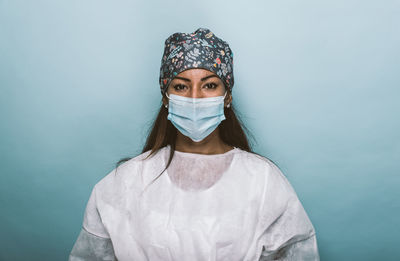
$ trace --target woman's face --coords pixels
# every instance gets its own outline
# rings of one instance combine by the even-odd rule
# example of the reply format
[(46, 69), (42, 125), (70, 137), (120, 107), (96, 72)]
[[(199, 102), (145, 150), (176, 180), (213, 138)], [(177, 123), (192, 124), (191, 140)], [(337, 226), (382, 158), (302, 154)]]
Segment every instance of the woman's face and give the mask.
[[(173, 94), (182, 96), (190, 98), (202, 98), (219, 96), (223, 96), (225, 93), (225, 87), (221, 79), (214, 73), (208, 70), (204, 69), (199, 69), (189, 69), (184, 71), (180, 73), (171, 81), (167, 90), (168, 95)], [(225, 98), (225, 106), (230, 103), (232, 98), (229, 92), (228, 92)], [(164, 105), (168, 104), (168, 100), (164, 98)]]

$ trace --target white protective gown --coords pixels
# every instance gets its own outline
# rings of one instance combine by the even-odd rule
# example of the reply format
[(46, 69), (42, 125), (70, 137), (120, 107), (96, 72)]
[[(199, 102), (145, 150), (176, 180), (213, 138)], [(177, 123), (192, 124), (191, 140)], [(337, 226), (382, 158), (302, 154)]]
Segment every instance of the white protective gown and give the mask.
[(83, 260), (156, 261), (246, 261), (271, 260), (319, 260), (315, 230), (295, 192), (286, 178), (274, 163), (266, 158), (235, 148), (222, 154), (208, 155), (175, 151), (174, 157), (168, 169), (152, 184), (145, 188), (165, 167), (169, 156), (170, 146), (165, 146), (153, 156), (145, 160), (150, 151), (141, 154), (124, 163), (104, 177), (94, 186), (87, 204), (80, 233), (69, 256), (70, 261)]

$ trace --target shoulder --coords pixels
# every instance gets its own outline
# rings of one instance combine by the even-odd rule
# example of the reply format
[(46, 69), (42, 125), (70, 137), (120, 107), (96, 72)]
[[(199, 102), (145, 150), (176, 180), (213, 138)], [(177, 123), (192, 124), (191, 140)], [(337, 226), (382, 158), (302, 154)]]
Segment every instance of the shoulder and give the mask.
[(150, 156), (150, 150), (142, 153), (134, 157), (123, 163), (109, 172), (95, 184), (96, 190), (103, 194), (108, 192), (111, 193), (120, 192), (124, 191), (129, 188), (140, 187), (142, 179), (141, 175), (144, 170), (145, 169), (152, 165), (159, 165), (161, 155), (165, 147), (164, 147)]
[(247, 166), (244, 170), (246, 174), (250, 173), (257, 181), (257, 185), (262, 190), (260, 198), (262, 207), (261, 214), (269, 216), (278, 216), (286, 210), (289, 206), (295, 208), (301, 205), (295, 190), (286, 176), (277, 165), (270, 159), (261, 155), (245, 151), (241, 151), (240, 157), (242, 161), (242, 166)]
[(286, 191), (292, 191), (293, 189), (288, 179), (277, 164), (272, 161), (271, 159), (256, 153), (248, 152), (240, 149), (239, 155), (239, 159), (243, 168), (245, 168), (246, 172), (258, 177), (260, 182), (264, 183), (264, 186), (269, 188), (274, 187), (283, 189), (284, 187)]
[(238, 149), (238, 157), (243, 166), (246, 167), (254, 171), (255, 172), (260, 172), (260, 171), (264, 173), (265, 171), (270, 172), (280, 168), (270, 159), (264, 156), (254, 152), (250, 152), (240, 149)]

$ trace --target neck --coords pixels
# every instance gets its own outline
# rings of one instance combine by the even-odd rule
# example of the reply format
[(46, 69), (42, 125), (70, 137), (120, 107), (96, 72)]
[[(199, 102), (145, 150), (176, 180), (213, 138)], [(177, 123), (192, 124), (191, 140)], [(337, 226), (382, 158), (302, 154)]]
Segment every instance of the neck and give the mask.
[(219, 128), (216, 128), (213, 132), (200, 142), (195, 142), (188, 137), (185, 136), (178, 131), (175, 149), (178, 151), (184, 152), (204, 154), (222, 154), (234, 148), (226, 144), (222, 141), (219, 135)]

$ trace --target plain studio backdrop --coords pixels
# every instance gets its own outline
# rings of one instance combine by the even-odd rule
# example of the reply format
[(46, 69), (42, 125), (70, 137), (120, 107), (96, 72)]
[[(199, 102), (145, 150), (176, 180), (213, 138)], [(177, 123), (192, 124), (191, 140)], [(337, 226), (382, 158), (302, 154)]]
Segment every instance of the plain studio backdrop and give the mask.
[(321, 1), (225, 1), (209, 0), (205, 1), (59, 0), (0, 0), (0, 208), (0, 260), (66, 260), (81, 228), (85, 207), (93, 185), (112, 170), (119, 158), (141, 154), (147, 132), (161, 104), (161, 96), (158, 83), (159, 70), (165, 39), (174, 32), (192, 32), (201, 27), (207, 28), (229, 43), (234, 53), (234, 74), (233, 101), (245, 124), (255, 136), (254, 150), (275, 161), (294, 187), (316, 229), (321, 261), (364, 260), (399, 260), (400, 198), (399, 180), (400, 150), (400, 77), (400, 0), (376, 1), (349, 0)]

